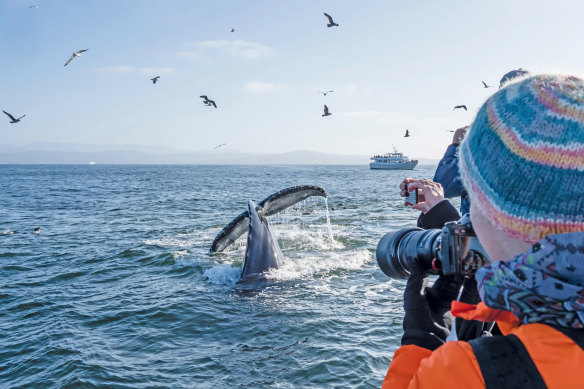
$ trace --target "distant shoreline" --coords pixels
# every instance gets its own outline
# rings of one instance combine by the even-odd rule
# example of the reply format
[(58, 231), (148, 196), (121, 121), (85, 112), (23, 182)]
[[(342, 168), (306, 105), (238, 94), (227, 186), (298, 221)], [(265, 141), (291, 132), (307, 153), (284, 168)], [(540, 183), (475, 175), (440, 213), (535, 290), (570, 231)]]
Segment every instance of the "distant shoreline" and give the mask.
[[(332, 154), (306, 150), (302, 150), (273, 154), (257, 154), (226, 150), (218, 151), (188, 151), (167, 149), (162, 147), (158, 149), (154, 146), (112, 145), (108, 146), (64, 144), (33, 144), (22, 146), (16, 146), (0, 145), (0, 164), (36, 164), (89, 165), (92, 161), (97, 165), (241, 165), (357, 165), (368, 166), (371, 156), (355, 155)], [(420, 165), (438, 165), (439, 159), (419, 158), (413, 155), (411, 159), (418, 159)]]

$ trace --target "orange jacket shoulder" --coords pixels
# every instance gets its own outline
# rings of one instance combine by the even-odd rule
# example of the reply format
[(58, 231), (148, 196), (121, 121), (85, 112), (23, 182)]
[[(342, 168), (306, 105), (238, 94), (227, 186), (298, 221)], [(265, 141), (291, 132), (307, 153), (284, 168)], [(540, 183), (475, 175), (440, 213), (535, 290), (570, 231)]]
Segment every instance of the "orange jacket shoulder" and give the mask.
[(395, 354), (383, 384), (382, 389), (421, 389), (443, 387), (450, 389), (484, 388), (485, 387), (478, 363), (473, 353), (470, 345), (466, 342), (447, 342), (433, 352), (416, 346), (402, 346)]
[(526, 324), (513, 329), (511, 333), (519, 337), (524, 345), (545, 382), (548, 389), (559, 389), (584, 388), (584, 376), (581, 375), (584, 368), (584, 350), (570, 339), (560, 332), (549, 326), (541, 324)]

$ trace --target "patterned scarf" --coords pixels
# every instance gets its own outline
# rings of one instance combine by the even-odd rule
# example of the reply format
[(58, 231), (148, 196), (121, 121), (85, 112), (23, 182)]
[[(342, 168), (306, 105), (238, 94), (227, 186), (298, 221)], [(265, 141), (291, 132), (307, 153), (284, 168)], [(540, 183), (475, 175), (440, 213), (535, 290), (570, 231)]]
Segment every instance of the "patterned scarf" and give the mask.
[(497, 262), (479, 269), (476, 276), (480, 296), (486, 305), (492, 308), (510, 311), (524, 323), (540, 323), (578, 329), (584, 328), (584, 231), (563, 234), (549, 235), (533, 245), (529, 251), (507, 262)]

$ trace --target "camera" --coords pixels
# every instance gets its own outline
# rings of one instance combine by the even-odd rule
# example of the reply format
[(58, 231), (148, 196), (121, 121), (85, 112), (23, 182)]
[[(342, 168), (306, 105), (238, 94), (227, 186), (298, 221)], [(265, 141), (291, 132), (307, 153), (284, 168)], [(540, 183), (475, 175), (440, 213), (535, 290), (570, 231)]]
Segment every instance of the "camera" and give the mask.
[(488, 256), (482, 247), (475, 234), (468, 213), (458, 221), (446, 223), (442, 229), (433, 229), (425, 230), (418, 228), (407, 228), (385, 234), (378, 243), (376, 251), (377, 262), (383, 273), (392, 278), (407, 278), (411, 272), (412, 266), (417, 266), (430, 274), (454, 275), (458, 278), (476, 273), (477, 269), (489, 262)]
[(406, 199), (405, 197), (405, 200), (406, 202), (412, 205), (419, 203), (418, 194), (418, 189), (416, 189), (412, 192), (409, 192), (408, 185), (407, 183), (405, 186)]

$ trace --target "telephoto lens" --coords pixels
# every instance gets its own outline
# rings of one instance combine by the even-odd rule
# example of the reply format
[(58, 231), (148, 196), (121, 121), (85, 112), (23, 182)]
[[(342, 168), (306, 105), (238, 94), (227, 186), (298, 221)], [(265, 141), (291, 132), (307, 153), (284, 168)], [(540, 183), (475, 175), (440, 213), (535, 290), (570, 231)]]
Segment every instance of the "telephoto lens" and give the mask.
[(388, 277), (402, 279), (407, 278), (411, 272), (412, 266), (418, 266), (429, 274), (439, 274), (439, 270), (433, 266), (434, 259), (438, 258), (440, 247), (440, 241), (441, 229), (435, 229), (425, 230), (418, 228), (406, 228), (400, 230), (385, 234), (378, 243), (376, 251), (376, 256), (378, 264), (381, 269)]

